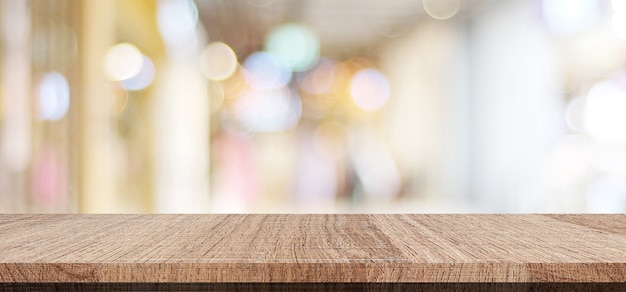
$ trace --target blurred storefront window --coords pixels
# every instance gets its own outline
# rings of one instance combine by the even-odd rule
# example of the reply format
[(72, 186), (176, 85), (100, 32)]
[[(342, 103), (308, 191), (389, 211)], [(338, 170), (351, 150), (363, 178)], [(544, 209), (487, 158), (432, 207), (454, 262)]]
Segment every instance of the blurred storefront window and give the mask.
[(227, 212), (626, 212), (626, 6), (617, 0), (518, 0), (496, 1), (481, 0), (301, 1), (277, 0), (105, 0), (83, 1), (60, 0), (0, 1), (0, 212), (163, 213)]

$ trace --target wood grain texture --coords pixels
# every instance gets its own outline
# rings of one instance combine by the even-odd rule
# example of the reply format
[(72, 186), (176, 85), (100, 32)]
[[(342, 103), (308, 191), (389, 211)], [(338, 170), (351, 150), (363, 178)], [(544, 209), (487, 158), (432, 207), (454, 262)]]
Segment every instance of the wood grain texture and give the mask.
[(101, 282), (112, 283), (326, 283), (330, 282), (379, 283), (417, 282), (426, 283), (546, 283), (550, 282), (571, 283), (626, 282), (626, 215), (302, 215), (245, 215), (0, 215), (0, 283), (70, 282), (87, 283)]
[(409, 292), (430, 291), (436, 292), (457, 291), (477, 292), (475, 291), (512, 292), (543, 291), (579, 291), (583, 292), (594, 291), (608, 291), (621, 292), (625, 291), (626, 285), (619, 283), (0, 283), (0, 291), (35, 291), (39, 292), (46, 291), (156, 291), (218, 291), (222, 292), (235, 291), (255, 292), (264, 291), (280, 292), (315, 291), (325, 292), (348, 291), (405, 291)]

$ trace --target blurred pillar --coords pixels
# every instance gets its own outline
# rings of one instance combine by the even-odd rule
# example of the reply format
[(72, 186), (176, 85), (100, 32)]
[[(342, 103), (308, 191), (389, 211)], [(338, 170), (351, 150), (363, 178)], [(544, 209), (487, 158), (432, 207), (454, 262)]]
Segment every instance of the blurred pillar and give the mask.
[(115, 1), (81, 1), (81, 30), (79, 34), (79, 61), (81, 73), (79, 79), (80, 88), (75, 103), (79, 110), (78, 124), (79, 148), (78, 182), (79, 190), (78, 200), (80, 213), (99, 213), (116, 211), (117, 172), (114, 163), (118, 156), (112, 140), (113, 133), (111, 127), (112, 122), (110, 93), (111, 85), (106, 79), (104, 75), (102, 64), (106, 51), (114, 44), (115, 38)]
[(2, 19), (2, 40), (4, 49), (2, 53), (1, 92), (4, 102), (0, 116), (2, 120), (0, 135), (0, 212), (26, 212), (26, 200), (28, 192), (26, 188), (28, 169), (31, 157), (31, 129), (32, 111), (30, 91), (31, 73), (29, 36), (30, 32), (30, 18), (28, 2), (22, 1), (5, 0), (0, 2), (0, 11)]
[(459, 161), (450, 161), (449, 157), (456, 149), (446, 144), (451, 142), (450, 132), (458, 132), (453, 127), (453, 120), (450, 116), (453, 110), (449, 106), (448, 101), (450, 97), (449, 70), (454, 47), (454, 33), (449, 25), (442, 23), (423, 24), (403, 37), (392, 43), (383, 51), (381, 68), (388, 74), (393, 91), (384, 115), (385, 139), (395, 155), (401, 174), (410, 188), (404, 191), (409, 195), (422, 200), (445, 200), (461, 198), (463, 194), (456, 193), (463, 178), (452, 177), (451, 172), (455, 172), (460, 165)]
[(155, 213), (186, 213), (209, 212), (209, 99), (206, 81), (200, 73), (197, 60), (203, 41), (199, 36), (197, 21), (198, 14), (194, 1), (170, 0), (162, 0), (158, 2), (157, 13), (159, 28), (167, 49), (167, 55), (163, 63), (158, 66), (161, 72), (152, 101), (152, 123), (154, 127), (154, 161)]
[(483, 11), (475, 17), (470, 26), (472, 40), (466, 44), (470, 63), (468, 72), (471, 98), (470, 108), (471, 116), (471, 157), (469, 173), (471, 181), (472, 200), (481, 205), (484, 212), (544, 212), (547, 208), (551, 192), (542, 181), (539, 171), (542, 159), (561, 133), (559, 120), (561, 107), (559, 94), (552, 89), (546, 77), (546, 68), (556, 56), (550, 40), (544, 29), (527, 11), (533, 11), (534, 3), (527, 1), (517, 0), (504, 2)]
[(155, 174), (154, 180), (155, 188), (155, 213), (184, 213), (207, 212), (209, 197), (208, 190), (209, 166), (209, 110), (208, 94), (205, 82), (195, 69), (193, 59), (187, 60), (175, 58), (167, 62), (163, 68), (164, 77), (156, 91), (154, 98), (153, 124), (155, 128), (154, 156)]

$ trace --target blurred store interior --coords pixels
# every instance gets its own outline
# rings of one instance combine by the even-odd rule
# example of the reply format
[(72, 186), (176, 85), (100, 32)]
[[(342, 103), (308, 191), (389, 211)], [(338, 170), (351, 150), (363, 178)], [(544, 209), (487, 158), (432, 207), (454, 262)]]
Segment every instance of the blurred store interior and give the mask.
[(529, 212), (626, 213), (626, 1), (616, 0), (219, 0), (32, 0), (26, 1), (0, 0), (0, 213), (332, 213)]

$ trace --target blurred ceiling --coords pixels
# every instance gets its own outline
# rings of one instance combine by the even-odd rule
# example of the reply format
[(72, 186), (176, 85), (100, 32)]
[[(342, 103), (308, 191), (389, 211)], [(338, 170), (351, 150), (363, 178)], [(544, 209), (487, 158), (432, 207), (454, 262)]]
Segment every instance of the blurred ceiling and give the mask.
[[(372, 46), (384, 39), (398, 37), (412, 29), (419, 21), (432, 20), (425, 11), (421, 0), (390, 0), (384, 1), (372, 0), (214, 0), (197, 0), (200, 18), (212, 41), (220, 40), (226, 42), (234, 48), (241, 57), (262, 48), (264, 35), (275, 25), (285, 22), (299, 22), (312, 27), (319, 35), (321, 41), (323, 54), (327, 56), (337, 56), (348, 55)], [(458, 19), (464, 17), (487, 0), (463, 0), (458, 14), (453, 18)], [(442, 2), (454, 0), (434, 0)]]

